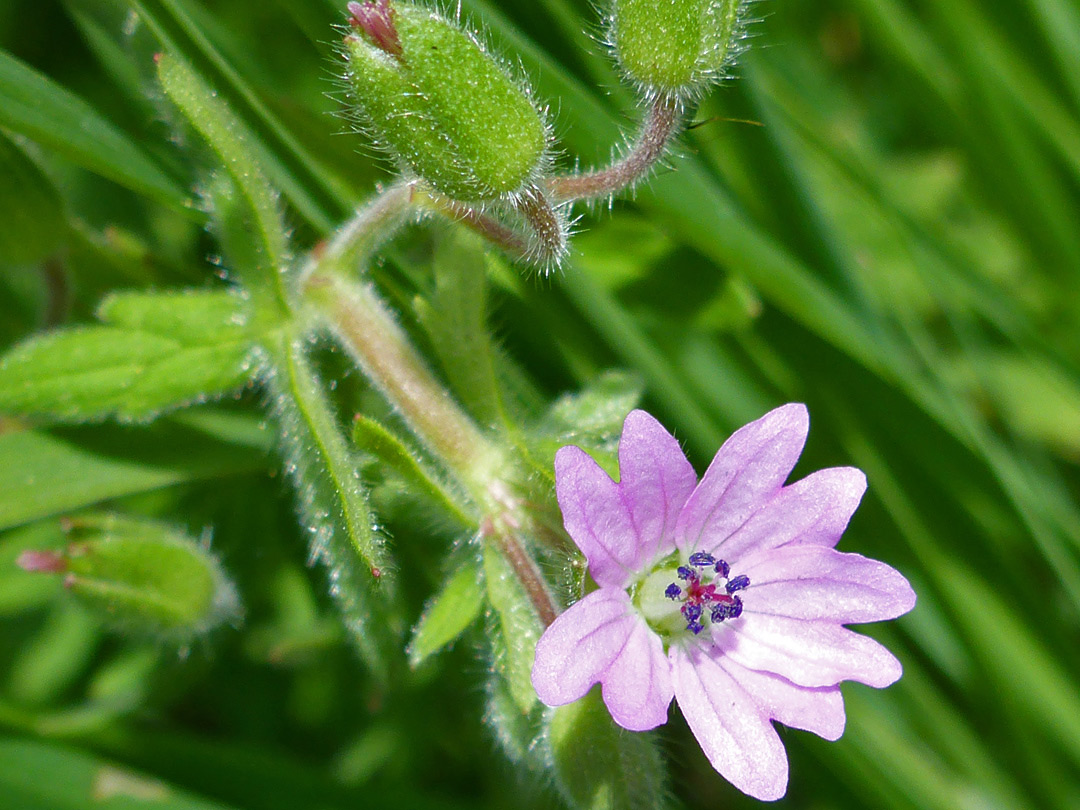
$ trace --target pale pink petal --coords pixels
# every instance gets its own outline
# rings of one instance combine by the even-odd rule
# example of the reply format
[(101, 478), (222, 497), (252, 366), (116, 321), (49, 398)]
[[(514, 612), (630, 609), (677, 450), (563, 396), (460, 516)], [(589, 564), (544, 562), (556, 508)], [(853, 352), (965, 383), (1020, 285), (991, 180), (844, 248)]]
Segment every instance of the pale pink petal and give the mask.
[(631, 731), (645, 731), (666, 723), (669, 706), (674, 695), (669, 663), (660, 639), (640, 617), (627, 638), (623, 650), (607, 669), (602, 678), (602, 696), (607, 707), (616, 723)]
[(642, 553), (631, 513), (616, 484), (587, 453), (575, 446), (567, 446), (559, 449), (555, 457), (556, 491), (566, 530), (587, 559), (589, 573), (600, 586), (623, 587), (630, 581), (632, 574), (638, 571)]
[(682, 511), (676, 530), (677, 545), (684, 551), (713, 550), (778, 492), (797, 461), (805, 442), (809, 423), (807, 410), (803, 404), (788, 404), (772, 411), (735, 432), (723, 445)]
[(741, 593), (745, 612), (771, 614), (807, 620), (828, 620), (842, 624), (879, 621), (894, 618), (914, 608), (916, 597), (907, 580), (888, 564), (856, 555), (818, 546), (791, 545), (753, 555), (739, 561), (738, 573), (749, 576), (751, 586)]
[(732, 562), (747, 554), (796, 543), (832, 547), (838, 542), (866, 489), (866, 477), (859, 469), (845, 467), (820, 470), (779, 491), (774, 498), (747, 520), (732, 534), (716, 546), (702, 546)]
[(815, 687), (835, 685), (843, 680), (855, 680), (880, 689), (896, 681), (903, 672), (899, 661), (885, 648), (874, 640), (828, 621), (807, 621), (780, 616), (744, 613), (741, 618), (716, 627), (713, 637), (719, 647), (736, 662), (750, 669), (775, 673), (800, 686)]
[(845, 714), (841, 692), (838, 686), (811, 688), (796, 685), (778, 675), (748, 669), (733, 661), (730, 656), (721, 654), (715, 659), (736, 682), (740, 684), (766, 716), (787, 726), (812, 732), (830, 741), (839, 739), (845, 728)]
[(546, 705), (557, 706), (572, 702), (584, 696), (620, 654), (640, 618), (633, 609), (628, 595), (620, 589), (602, 588), (586, 596), (556, 618), (543, 634), (537, 644), (532, 673), (532, 681), (539, 697)]
[(785, 750), (772, 724), (745, 689), (701, 647), (691, 642), (685, 645), (673, 645), (669, 652), (676, 698), (684, 717), (713, 767), (736, 787), (754, 798), (767, 801), (779, 799), (785, 794), (788, 778), (788, 764)]
[(663, 428), (657, 420), (644, 411), (636, 410), (627, 415), (619, 445), (620, 490), (630, 512), (642, 552), (640, 560), (643, 565), (674, 550), (674, 532), (677, 519), (687, 499), (693, 491), (697, 481), (695, 472), (683, 453), (677, 440)]

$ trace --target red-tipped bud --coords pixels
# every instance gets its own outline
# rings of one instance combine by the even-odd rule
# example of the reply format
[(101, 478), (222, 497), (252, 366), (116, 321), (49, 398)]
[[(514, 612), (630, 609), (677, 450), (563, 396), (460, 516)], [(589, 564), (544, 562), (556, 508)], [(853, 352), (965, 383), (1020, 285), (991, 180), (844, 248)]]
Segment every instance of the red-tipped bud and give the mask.
[(66, 571), (69, 563), (63, 554), (55, 551), (27, 550), (20, 554), (16, 561), (17, 565), (24, 570), (30, 572), (60, 573)]
[(351, 16), (351, 24), (366, 34), (369, 40), (381, 50), (395, 57), (401, 57), (403, 50), (394, 20), (395, 11), (390, 7), (389, 0), (367, 0), (363, 3), (349, 1), (347, 8)]

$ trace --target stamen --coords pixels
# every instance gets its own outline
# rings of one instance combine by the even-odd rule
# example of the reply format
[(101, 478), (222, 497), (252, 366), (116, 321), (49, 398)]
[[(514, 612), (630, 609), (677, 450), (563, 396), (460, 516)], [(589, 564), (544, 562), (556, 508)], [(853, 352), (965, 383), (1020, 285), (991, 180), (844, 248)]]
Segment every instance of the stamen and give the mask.
[(665, 595), (668, 599), (675, 600), (679, 598), (682, 594), (682, 589), (675, 583), (671, 583), (665, 591)]
[(730, 575), (730, 566), (726, 561), (721, 559), (716, 561), (714, 569), (719, 576), (726, 578)]
[(690, 555), (689, 560), (690, 564), (699, 567), (706, 567), (714, 564), (715, 560), (712, 555), (707, 552), (696, 552)]
[(694, 570), (686, 566), (680, 566), (677, 570), (678, 577), (683, 580), (698, 580), (698, 575)]
[(740, 575), (728, 581), (726, 588), (728, 594), (732, 594), (749, 586), (750, 581), (747, 575)]

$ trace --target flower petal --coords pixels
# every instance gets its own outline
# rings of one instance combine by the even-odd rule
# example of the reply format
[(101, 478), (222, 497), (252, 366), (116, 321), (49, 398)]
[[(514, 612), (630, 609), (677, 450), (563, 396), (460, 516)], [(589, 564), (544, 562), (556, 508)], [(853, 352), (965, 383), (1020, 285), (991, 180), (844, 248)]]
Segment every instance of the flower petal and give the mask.
[(595, 581), (602, 586), (624, 587), (637, 570), (642, 555), (632, 516), (616, 484), (587, 453), (575, 446), (567, 446), (559, 449), (555, 457), (556, 491), (566, 530), (587, 559), (589, 572)]
[(806, 620), (828, 620), (842, 624), (879, 621), (894, 618), (914, 608), (916, 596), (906, 578), (887, 564), (857, 555), (818, 546), (793, 545), (767, 551), (740, 560), (738, 573), (748, 575), (752, 586), (741, 593), (745, 612), (771, 614)]
[(696, 475), (676, 439), (664, 429), (656, 419), (642, 410), (634, 410), (626, 417), (619, 445), (620, 490), (631, 514), (641, 549), (641, 561), (643, 565), (674, 550), (674, 530), (680, 512), (697, 483)]
[(679, 519), (676, 531), (677, 544), (683, 551), (713, 550), (777, 493), (797, 461), (805, 442), (809, 424), (807, 409), (803, 404), (788, 404), (739, 429), (720, 448), (700, 483), (688, 500)]
[(628, 595), (618, 588), (603, 588), (589, 594), (556, 618), (543, 634), (537, 644), (532, 673), (532, 683), (542, 701), (549, 706), (563, 705), (583, 697), (593, 685), (601, 680), (613, 662), (621, 656), (637, 625), (645, 623), (633, 609)]
[(885, 648), (874, 640), (828, 621), (807, 621), (780, 616), (744, 613), (742, 618), (716, 627), (713, 640), (736, 662), (750, 669), (775, 673), (800, 686), (812, 687), (831, 686), (843, 680), (855, 680), (880, 689), (896, 681), (902, 673), (900, 662)]
[(675, 645), (669, 650), (676, 698), (687, 722), (713, 767), (740, 790), (759, 800), (777, 800), (785, 794), (788, 778), (788, 764), (785, 749), (771, 723), (745, 689), (699, 645), (693, 643), (686, 645)]
[(669, 663), (659, 637), (649, 629), (643, 618), (638, 619), (626, 640), (622, 651), (602, 676), (602, 697), (616, 724), (631, 731), (646, 731), (667, 722), (668, 709), (674, 694)]
[(715, 549), (731, 562), (743, 555), (793, 543), (833, 547), (839, 540), (866, 489), (866, 476), (856, 468), (843, 467), (820, 470), (783, 489)]
[(838, 686), (811, 688), (798, 686), (778, 675), (748, 669), (733, 661), (730, 656), (722, 655), (715, 659), (727, 672), (750, 696), (765, 715), (787, 726), (812, 732), (827, 740), (834, 741), (842, 736), (846, 719), (841, 692)]

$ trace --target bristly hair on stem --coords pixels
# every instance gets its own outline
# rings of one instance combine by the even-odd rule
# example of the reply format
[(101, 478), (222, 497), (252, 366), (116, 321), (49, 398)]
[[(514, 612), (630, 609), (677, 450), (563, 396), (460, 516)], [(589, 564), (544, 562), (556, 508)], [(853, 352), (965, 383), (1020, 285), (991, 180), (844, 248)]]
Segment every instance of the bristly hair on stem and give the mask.
[(633, 144), (611, 165), (601, 169), (553, 177), (548, 180), (548, 188), (552, 197), (558, 202), (581, 200), (593, 200), (611, 196), (635, 185), (648, 177), (656, 165), (667, 153), (672, 142), (683, 129), (684, 104), (675, 94), (659, 93), (649, 103), (647, 115)]

